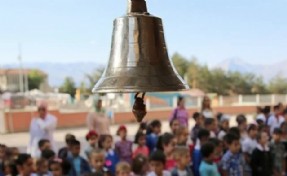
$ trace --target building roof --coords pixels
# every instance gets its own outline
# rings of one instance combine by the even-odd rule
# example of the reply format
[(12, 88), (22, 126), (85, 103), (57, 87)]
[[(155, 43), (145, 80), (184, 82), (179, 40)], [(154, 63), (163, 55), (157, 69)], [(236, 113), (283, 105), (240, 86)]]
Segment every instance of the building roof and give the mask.
[(201, 90), (196, 88), (193, 88), (187, 91), (181, 92), (184, 94), (194, 97), (201, 97), (205, 96), (205, 92)]
[[(0, 69), (0, 75), (13, 75), (17, 74), (17, 75), (19, 74), (21, 70), (19, 69), (13, 68), (10, 68), (6, 69)], [(48, 75), (44, 72), (38, 69), (22, 69), (22, 74), (28, 74), (32, 72), (32, 71), (36, 71), (42, 75), (46, 76)]]

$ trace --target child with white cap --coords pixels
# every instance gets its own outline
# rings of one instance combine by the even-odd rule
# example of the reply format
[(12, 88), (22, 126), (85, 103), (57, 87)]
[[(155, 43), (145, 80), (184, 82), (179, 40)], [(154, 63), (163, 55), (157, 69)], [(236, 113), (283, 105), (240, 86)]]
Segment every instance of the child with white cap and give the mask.
[(229, 121), (230, 117), (229, 116), (225, 114), (219, 113), (217, 116), (217, 117), (219, 124), (219, 128), (220, 130), (218, 134), (217, 133), (217, 138), (222, 141), (223, 141), (224, 136), (226, 135), (229, 129)]

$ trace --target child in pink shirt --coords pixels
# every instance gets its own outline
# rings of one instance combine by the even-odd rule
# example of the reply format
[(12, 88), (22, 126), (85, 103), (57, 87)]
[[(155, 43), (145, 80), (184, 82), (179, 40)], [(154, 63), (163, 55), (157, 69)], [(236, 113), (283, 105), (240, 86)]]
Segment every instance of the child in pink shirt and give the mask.
[(133, 158), (134, 158), (138, 155), (140, 154), (146, 157), (150, 156), (149, 155), (149, 150), (147, 146), (146, 145), (146, 137), (145, 133), (141, 132), (138, 132), (135, 137), (135, 143), (139, 145), (137, 147), (134, 151), (133, 154)]

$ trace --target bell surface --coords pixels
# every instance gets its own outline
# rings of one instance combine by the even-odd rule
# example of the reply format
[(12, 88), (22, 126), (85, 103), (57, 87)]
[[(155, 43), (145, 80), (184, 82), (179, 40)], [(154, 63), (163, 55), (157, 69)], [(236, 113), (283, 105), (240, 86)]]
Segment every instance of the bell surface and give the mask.
[(189, 88), (188, 86), (178, 74), (168, 56), (167, 48), (165, 42), (162, 22), (160, 18), (152, 16), (147, 13), (129, 13), (128, 15), (115, 19), (110, 56), (108, 64), (102, 76), (93, 89), (93, 93), (121, 93), (144, 92), (150, 92), (173, 91), (185, 90)]

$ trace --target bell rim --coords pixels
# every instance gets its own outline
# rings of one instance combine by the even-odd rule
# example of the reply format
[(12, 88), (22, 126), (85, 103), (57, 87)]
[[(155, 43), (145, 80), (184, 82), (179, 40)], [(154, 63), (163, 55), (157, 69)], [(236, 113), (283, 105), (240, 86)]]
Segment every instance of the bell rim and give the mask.
[(182, 86), (172, 86), (169, 88), (159, 88), (153, 87), (152, 89), (147, 87), (145, 92), (143, 87), (142, 89), (136, 88), (130, 88), (126, 87), (120, 88), (110, 88), (104, 87), (100, 88), (96, 88), (96, 86), (92, 89), (92, 93), (129, 93), (146, 92), (167, 92), (182, 91), (186, 91), (190, 90), (190, 89), (189, 85), (185, 84), (180, 85)]

